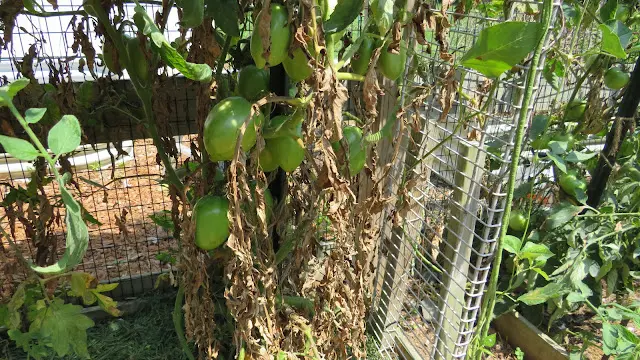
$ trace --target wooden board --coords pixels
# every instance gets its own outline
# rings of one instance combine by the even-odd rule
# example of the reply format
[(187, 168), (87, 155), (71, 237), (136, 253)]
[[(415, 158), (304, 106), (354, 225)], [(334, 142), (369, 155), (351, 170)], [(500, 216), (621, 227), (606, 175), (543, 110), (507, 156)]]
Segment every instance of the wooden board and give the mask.
[(517, 312), (505, 314), (494, 320), (494, 327), (506, 340), (513, 348), (519, 347), (524, 353), (527, 360), (564, 360), (568, 359), (568, 354), (564, 348), (559, 345), (548, 336), (532, 324)]

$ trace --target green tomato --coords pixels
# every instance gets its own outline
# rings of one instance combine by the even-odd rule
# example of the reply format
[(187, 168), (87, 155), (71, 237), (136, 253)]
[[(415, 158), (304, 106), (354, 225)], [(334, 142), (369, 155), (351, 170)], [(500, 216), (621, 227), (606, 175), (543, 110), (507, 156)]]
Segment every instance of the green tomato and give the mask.
[[(260, 152), (259, 157), (259, 164), (261, 168), (264, 172), (269, 172), (273, 171), (277, 169), (279, 165), (271, 151), (271, 146), (265, 145), (265, 148)], [(265, 140), (268, 145), (269, 140)]]
[[(234, 154), (238, 136), (242, 125), (251, 112), (251, 104), (245, 99), (241, 97), (230, 97), (215, 105), (209, 113), (205, 121), (203, 134), (205, 147), (212, 161), (232, 160)], [(248, 151), (255, 145), (256, 139), (256, 131), (255, 127), (261, 125), (264, 118), (262, 113), (257, 113), (249, 122), (245, 131), (241, 146), (244, 151)]]
[(566, 112), (565, 119), (569, 121), (576, 121), (580, 120), (583, 116), (585, 112), (587, 103), (585, 100), (574, 100), (566, 106)]
[(630, 80), (630, 75), (627, 73), (616, 67), (612, 67), (606, 71), (604, 78), (604, 85), (611, 89), (616, 90), (621, 89), (627, 85)]
[(551, 139), (551, 136), (547, 134), (539, 135), (536, 139), (531, 142), (531, 147), (535, 150), (541, 150), (546, 149)]
[[(343, 128), (343, 136), (347, 141), (349, 148), (349, 176), (356, 176), (364, 167), (366, 159), (366, 150), (362, 146), (362, 132), (360, 128), (353, 126)], [(340, 141), (332, 143), (333, 151), (338, 151), (340, 147)]]
[(559, 183), (561, 188), (568, 194), (576, 198), (577, 190), (586, 191), (587, 185), (583, 179), (579, 178), (576, 172), (569, 172), (561, 175), (559, 179)]
[[(275, 66), (279, 64), (285, 59), (290, 42), (291, 34), (288, 22), (288, 12), (286, 7), (282, 5), (272, 3), (270, 6), (271, 17), (270, 28), (270, 51), (268, 60), (264, 58), (263, 53), (262, 39), (256, 26), (253, 31), (250, 44), (250, 51), (255, 63), (258, 68), (263, 68), (266, 66)], [(263, 9), (257, 18), (255, 24), (259, 24), (262, 14)]]
[(375, 48), (375, 40), (369, 36), (365, 36), (358, 50), (354, 56), (351, 61), (352, 72), (361, 75), (365, 75), (368, 69), (372, 54)]
[(267, 140), (267, 144), (272, 154), (276, 161), (283, 170), (287, 172), (292, 172), (301, 164), (305, 156), (305, 148), (297, 140), (289, 136), (283, 136), (276, 138)]
[(243, 68), (238, 75), (238, 90), (240, 95), (245, 98), (252, 101), (257, 100), (264, 94), (268, 92), (269, 88), (269, 71), (262, 69), (260, 69), (253, 65), (250, 65)]
[(309, 60), (303, 49), (298, 48), (294, 51), (293, 56), (287, 55), (282, 62), (286, 72), (290, 79), (295, 82), (299, 82), (307, 79), (311, 75), (313, 70), (308, 62)]
[(383, 46), (381, 54), (378, 62), (380, 71), (384, 76), (391, 80), (395, 81), (401, 76), (404, 71), (405, 66), (407, 58), (407, 50), (406, 43), (402, 40), (400, 43), (400, 49), (399, 54), (395, 54), (391, 52), (387, 51), (388, 43)]
[(200, 249), (207, 250), (211, 250), (215, 249), (224, 243), (230, 234), (229, 227), (228, 213), (229, 203), (225, 197), (208, 195), (199, 200), (196, 204), (194, 210), (193, 218), (195, 222), (196, 229), (195, 234), (195, 243)]
[(525, 215), (521, 212), (517, 210), (511, 212), (509, 220), (509, 227), (515, 231), (521, 232), (525, 230), (527, 226), (528, 221)]

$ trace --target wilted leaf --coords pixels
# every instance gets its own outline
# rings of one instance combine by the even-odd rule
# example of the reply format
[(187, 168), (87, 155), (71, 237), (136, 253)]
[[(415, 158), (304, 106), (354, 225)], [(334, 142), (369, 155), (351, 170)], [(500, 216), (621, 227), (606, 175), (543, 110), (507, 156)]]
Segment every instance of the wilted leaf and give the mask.
[(171, 46), (142, 6), (136, 4), (135, 11), (144, 22), (143, 33), (151, 38), (153, 44), (152, 49), (160, 55), (167, 64), (177, 70), (188, 79), (205, 82), (211, 81), (212, 75), (212, 71), (208, 64), (198, 64), (187, 62), (176, 49)]

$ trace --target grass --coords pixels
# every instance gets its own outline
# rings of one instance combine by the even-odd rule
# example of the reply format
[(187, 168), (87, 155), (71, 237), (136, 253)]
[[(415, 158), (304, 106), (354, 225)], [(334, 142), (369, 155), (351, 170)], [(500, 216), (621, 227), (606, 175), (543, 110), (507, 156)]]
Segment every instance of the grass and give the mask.
[[(146, 299), (145, 303), (136, 313), (120, 318), (96, 323), (95, 327), (88, 330), (88, 349), (92, 360), (177, 360), (186, 359), (181, 350), (174, 331), (171, 315), (173, 308), (174, 298), (170, 296), (154, 296)], [(13, 346), (13, 342), (7, 338), (6, 334), (0, 334), (0, 359), (13, 360), (22, 360), (27, 358), (26, 354)], [(63, 358), (66, 360), (79, 359), (71, 356)], [(60, 359), (56, 356), (52, 356), (47, 359)]]

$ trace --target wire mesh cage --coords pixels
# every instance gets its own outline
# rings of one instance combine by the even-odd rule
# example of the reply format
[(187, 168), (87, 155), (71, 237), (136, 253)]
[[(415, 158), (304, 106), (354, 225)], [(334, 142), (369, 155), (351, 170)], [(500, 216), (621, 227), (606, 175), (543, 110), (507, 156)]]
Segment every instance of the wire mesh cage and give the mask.
[[(391, 358), (426, 359), (465, 358), (474, 330), (490, 268), (505, 206), (504, 186), (508, 175), (518, 116), (524, 110), (530, 120), (534, 107), (521, 108), (524, 84), (530, 69), (527, 63), (511, 70), (510, 74), (497, 81), (472, 70), (450, 65), (449, 61), (440, 56), (439, 49), (462, 56), (477, 40), (481, 30), (508, 20), (535, 22), (541, 2), (522, 1), (512, 3), (506, 19), (501, 9), (494, 11), (495, 17), (486, 17), (491, 11), (461, 14), (458, 8), (444, 9), (451, 26), (444, 41), (435, 35), (426, 36), (426, 44), (416, 48), (413, 58), (419, 72), (408, 76), (403, 87), (405, 91), (428, 86), (428, 95), (409, 117), (413, 119), (411, 135), (405, 142), (405, 156), (395, 173), (400, 195), (405, 197), (404, 206), (388, 210), (380, 245), (374, 289), (374, 306), (369, 321), (378, 342), (380, 352)], [(548, 90), (536, 82), (532, 104)], [(445, 90), (447, 85), (455, 88), (457, 94), (453, 96)], [(403, 212), (401, 220), (391, 221), (398, 210)]]

